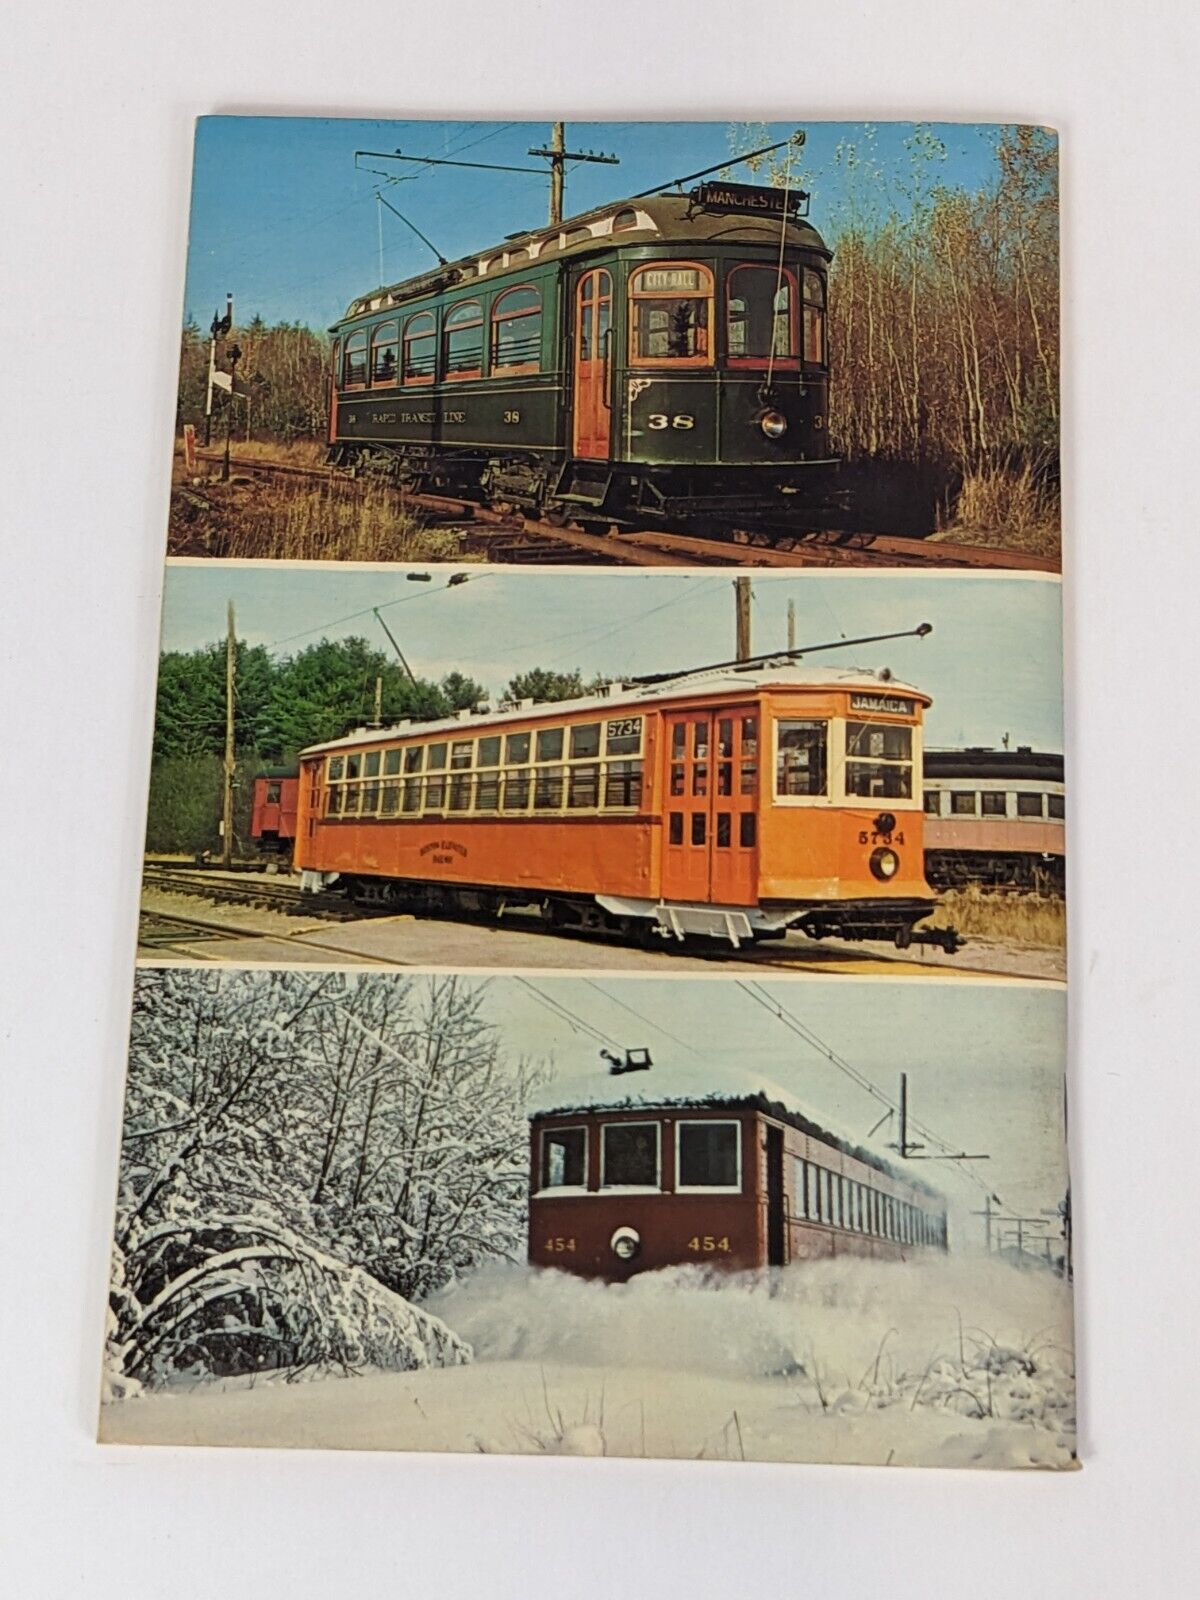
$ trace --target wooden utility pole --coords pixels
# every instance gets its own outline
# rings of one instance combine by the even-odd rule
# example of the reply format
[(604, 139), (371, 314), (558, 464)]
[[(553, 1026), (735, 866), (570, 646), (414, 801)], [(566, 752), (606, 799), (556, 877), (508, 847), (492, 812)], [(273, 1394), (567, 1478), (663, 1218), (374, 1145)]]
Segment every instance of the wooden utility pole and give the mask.
[(794, 600), (789, 599), (787, 607), (787, 646), (789, 653), (796, 649), (796, 613)]
[(738, 661), (749, 661), (751, 654), (751, 606), (752, 594), (751, 579), (747, 577), (738, 577), (735, 582), (736, 626), (736, 645), (735, 654)]
[(565, 122), (553, 122), (550, 147), (531, 148), (528, 154), (548, 160), (550, 167), (550, 193), (549, 222), (551, 226), (558, 226), (563, 221), (565, 165), (567, 161), (606, 164), (617, 164), (619, 159), (615, 156), (591, 151), (567, 151), (565, 147)]
[(221, 862), (226, 869), (232, 865), (233, 821), (233, 797), (235, 762), (235, 698), (236, 642), (234, 606), (232, 600), (228, 602), (226, 656), (226, 709)]
[(377, 675), (375, 679), (373, 725), (377, 728), (382, 727), (382, 676)]
[(564, 184), (565, 122), (557, 121), (552, 124), (550, 168), (550, 197), (549, 220), (551, 226), (557, 226), (562, 222), (564, 193)]

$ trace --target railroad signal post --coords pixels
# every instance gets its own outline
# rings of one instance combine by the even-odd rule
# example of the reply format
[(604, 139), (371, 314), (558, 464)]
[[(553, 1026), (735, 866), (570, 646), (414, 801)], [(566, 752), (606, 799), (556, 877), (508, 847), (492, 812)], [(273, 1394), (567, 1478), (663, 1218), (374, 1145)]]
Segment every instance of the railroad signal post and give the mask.
[(221, 481), (226, 484), (230, 478), (230, 456), (233, 398), (236, 388), (236, 367), (242, 353), (236, 342), (229, 350), (229, 358), (230, 364), (228, 398), (226, 403), (225, 436)]

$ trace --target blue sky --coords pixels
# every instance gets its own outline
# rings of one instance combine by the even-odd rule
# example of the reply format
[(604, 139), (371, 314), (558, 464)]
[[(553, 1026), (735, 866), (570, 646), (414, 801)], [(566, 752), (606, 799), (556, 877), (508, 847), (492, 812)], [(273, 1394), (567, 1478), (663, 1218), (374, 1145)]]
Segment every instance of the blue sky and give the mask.
[[(167, 566), (162, 648), (190, 650), (224, 637), (226, 600), (234, 599), (239, 637), (286, 656), (324, 638), (364, 637), (387, 652), (391, 648), (370, 609), (379, 606), (417, 675), (437, 679), (457, 668), (497, 694), (514, 673), (537, 665), (619, 676), (702, 664), (734, 655), (733, 571), (689, 573), (619, 573), (582, 569), (556, 574), (467, 566), (468, 582), (449, 588), (450, 567), (432, 568), (429, 583), (409, 581), (406, 568), (216, 564), (202, 561)], [(1015, 744), (1062, 750), (1060, 589), (1058, 583), (1039, 579), (893, 573), (884, 575), (755, 573), (753, 580), (752, 647), (757, 652), (786, 645), (787, 600), (795, 601), (799, 643), (873, 635), (933, 623), (933, 635), (827, 654), (813, 660), (875, 668), (884, 666), (933, 695), (926, 742), (937, 746), (998, 745), (1006, 731)]]
[[(546, 123), (442, 122), (260, 117), (206, 117), (197, 123), (185, 308), (204, 329), (232, 290), (239, 320), (298, 321), (322, 329), (342, 315), (350, 299), (379, 283), (379, 187), (450, 259), (546, 221), (548, 178), (369, 160), (401, 181), (391, 183), (355, 168), (354, 152), (362, 148), (542, 169), (528, 149), (548, 145), (550, 130)], [(567, 148), (618, 154), (619, 166), (578, 164), (566, 174), (566, 211), (569, 215), (712, 165), (739, 151), (788, 137), (800, 125), (807, 141), (795, 160), (795, 177), (812, 192), (812, 220), (833, 239), (849, 203), (906, 209), (913, 124), (783, 123), (759, 123), (568, 123)], [(946, 152), (928, 165), (928, 182), (977, 189), (994, 175), (992, 125), (938, 124), (931, 127)], [(383, 213), (384, 281), (393, 282), (428, 269), (435, 259), (401, 222)], [(838, 150), (848, 144), (874, 161), (852, 177)], [(768, 181), (741, 167), (730, 175), (742, 181)]]
[[(943, 1191), (952, 1208), (959, 1238), (982, 1244), (982, 1223), (969, 1215), (983, 1200), (976, 1178), (1027, 1216), (1057, 1205), (1064, 1191), (1062, 1089), (1066, 1020), (1066, 991), (1045, 986), (797, 980), (763, 980), (760, 987), (837, 1054), (894, 1099), (902, 1070), (909, 1075), (910, 1113), (957, 1149), (988, 1154), (990, 1160), (970, 1164), (973, 1177), (948, 1162), (926, 1162), (913, 1171)], [(793, 1092), (819, 1121), (849, 1138), (865, 1138), (887, 1109), (730, 979), (571, 977), (534, 974), (532, 985), (621, 1048), (648, 1046), (657, 1064), (703, 1073), (704, 1061), (756, 1070)], [(552, 1062), (557, 1073), (568, 1078), (602, 1069), (596, 1039), (556, 1017), (520, 979), (491, 979), (486, 1004), (511, 1054)], [(894, 1122), (873, 1136), (877, 1147), (896, 1138)]]

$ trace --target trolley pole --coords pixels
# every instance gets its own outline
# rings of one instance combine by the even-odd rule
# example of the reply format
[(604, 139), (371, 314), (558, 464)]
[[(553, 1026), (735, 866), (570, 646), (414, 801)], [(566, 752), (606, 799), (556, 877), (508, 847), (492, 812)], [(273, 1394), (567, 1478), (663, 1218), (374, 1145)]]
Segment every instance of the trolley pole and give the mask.
[(221, 863), (226, 869), (232, 865), (233, 815), (233, 796), (235, 761), (235, 692), (236, 646), (235, 617), (233, 602), (229, 600), (227, 614), (226, 668), (226, 705), (225, 748), (223, 774), (223, 799)]
[(752, 592), (751, 579), (747, 577), (738, 577), (735, 581), (736, 628), (736, 660), (747, 661), (751, 656), (751, 606)]
[(787, 647), (789, 652), (796, 650), (796, 620), (795, 601), (789, 599), (787, 607)]

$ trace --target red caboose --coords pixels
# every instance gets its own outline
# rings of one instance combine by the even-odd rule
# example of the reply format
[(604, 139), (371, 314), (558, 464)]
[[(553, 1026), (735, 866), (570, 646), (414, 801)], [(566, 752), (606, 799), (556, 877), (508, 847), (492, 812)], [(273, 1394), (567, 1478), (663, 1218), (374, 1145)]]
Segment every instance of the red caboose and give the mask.
[(694, 1072), (659, 1068), (603, 1073), (547, 1086), (529, 1109), (531, 1137), (530, 1263), (618, 1281), (639, 1272), (690, 1262), (746, 1270), (846, 1254), (896, 1260), (948, 1249), (946, 1210), (941, 1196), (876, 1153), (833, 1135), (808, 1117), (789, 1092), (756, 1075), (725, 1067)]
[(290, 857), (295, 837), (299, 782), (297, 768), (265, 769), (254, 777), (252, 813), (250, 835), (253, 846), (262, 853)]

